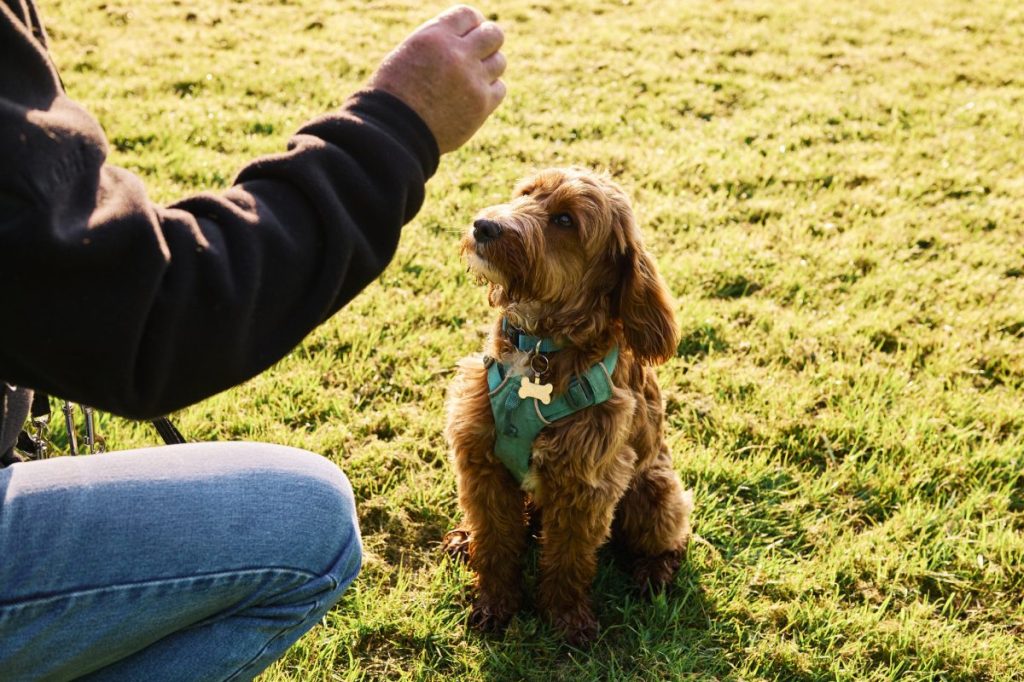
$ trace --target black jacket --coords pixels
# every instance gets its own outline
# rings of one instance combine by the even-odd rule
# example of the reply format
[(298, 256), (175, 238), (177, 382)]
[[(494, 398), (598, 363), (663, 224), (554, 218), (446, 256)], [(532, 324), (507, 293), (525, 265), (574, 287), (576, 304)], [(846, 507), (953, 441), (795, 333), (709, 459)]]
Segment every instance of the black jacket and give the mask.
[[(393, 256), (402, 226), (421, 208), (425, 183), (437, 168), (439, 154), (435, 140), (422, 120), (398, 99), (379, 91), (358, 92), (340, 110), (306, 124), (290, 141), (287, 152), (255, 161), (242, 170), (232, 188), (220, 194), (200, 194), (163, 208), (150, 202), (138, 177), (106, 163), (107, 142), (96, 120), (67, 97), (45, 49), (45, 37), (30, 0), (0, 0), (0, 293), (0, 376), (9, 384), (41, 390), (125, 416), (143, 418), (170, 412), (231, 387), (265, 370), (378, 276)], [(5, 442), (15, 428), (0, 426)], [(0, 419), (14, 417), (0, 404)]]

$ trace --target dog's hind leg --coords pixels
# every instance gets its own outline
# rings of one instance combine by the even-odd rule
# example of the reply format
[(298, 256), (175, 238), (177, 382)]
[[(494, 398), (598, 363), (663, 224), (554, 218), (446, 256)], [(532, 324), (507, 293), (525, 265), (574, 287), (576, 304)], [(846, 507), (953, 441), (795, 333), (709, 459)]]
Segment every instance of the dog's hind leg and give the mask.
[(629, 487), (619, 502), (614, 525), (614, 540), (629, 552), (631, 559), (630, 571), (637, 586), (646, 591), (653, 592), (661, 590), (671, 582), (683, 559), (691, 533), (690, 517), (693, 507), (692, 492), (683, 490), (678, 474), (673, 470), (666, 446), (662, 443), (660, 452), (651, 466), (636, 474)]

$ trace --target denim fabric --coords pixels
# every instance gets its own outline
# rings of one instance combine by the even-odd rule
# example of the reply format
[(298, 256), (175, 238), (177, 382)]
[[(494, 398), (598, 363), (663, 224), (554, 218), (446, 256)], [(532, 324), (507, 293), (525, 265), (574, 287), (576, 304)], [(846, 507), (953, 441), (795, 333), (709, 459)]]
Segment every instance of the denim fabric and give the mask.
[(213, 443), (185, 445), (22, 463), (0, 470), (0, 679), (10, 682), (25, 680), (179, 680), (191, 682), (252, 679), (321, 619), (360, 570), (361, 546), (350, 485), (338, 468), (317, 455), (285, 447), (246, 443)]

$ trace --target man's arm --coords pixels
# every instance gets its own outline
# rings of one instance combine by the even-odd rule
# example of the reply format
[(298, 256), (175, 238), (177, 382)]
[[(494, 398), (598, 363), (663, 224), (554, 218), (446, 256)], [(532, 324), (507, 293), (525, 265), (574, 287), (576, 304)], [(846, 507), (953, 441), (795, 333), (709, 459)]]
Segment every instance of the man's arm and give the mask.
[[(383, 86), (353, 96), (341, 110), (305, 125), (292, 140), (286, 153), (258, 160), (242, 170), (234, 186), (222, 194), (201, 194), (165, 208), (151, 203), (137, 177), (106, 164), (106, 143), (97, 122), (64, 95), (43, 48), (4, 6), (0, 6), (0, 222), (0, 377), (124, 415), (146, 417), (174, 410), (248, 379), (272, 364), (376, 277), (393, 257), (402, 225), (414, 216), (423, 201), (424, 184), (437, 167), (440, 140), (464, 142), (500, 101), (500, 93), (477, 105), (477, 121), (457, 120), (460, 133), (421, 100), (421, 91), (388, 87), (396, 78), (385, 78)], [(430, 47), (451, 64), (443, 41), (465, 48), (473, 29), (485, 24), (475, 11), (461, 7), (420, 28), (410, 41), (427, 32)], [(466, 79), (483, 94), (497, 79), (478, 55), (480, 77)], [(391, 71), (409, 70), (401, 61)]]

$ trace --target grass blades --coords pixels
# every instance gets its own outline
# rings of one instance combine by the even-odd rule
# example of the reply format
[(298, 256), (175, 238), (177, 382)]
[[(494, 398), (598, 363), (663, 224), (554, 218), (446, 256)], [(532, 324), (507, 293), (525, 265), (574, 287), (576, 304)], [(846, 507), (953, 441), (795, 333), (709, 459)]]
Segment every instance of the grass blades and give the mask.
[[(322, 453), (345, 468), (356, 491), (368, 555), (365, 570), (343, 602), (260, 680), (1024, 680), (1024, 202), (1024, 7), (1012, 0), (908, 2), (624, 0), (496, 0), (480, 6), (507, 30), (508, 100), (470, 145), (445, 159), (391, 267), (366, 292), (266, 374), (175, 416), (190, 439), (265, 439)], [(669, 594), (639, 602), (609, 556), (604, 559), (594, 592), (604, 634), (588, 652), (565, 647), (528, 607), (501, 638), (467, 632), (469, 574), (441, 559), (437, 541), (459, 518), (442, 434), (444, 389), (457, 358), (478, 350), (492, 313), (457, 256), (456, 237), (480, 207), (505, 199), (514, 181), (537, 167), (578, 163), (611, 171), (633, 195), (646, 238), (675, 294), (683, 338), (675, 359), (660, 369), (674, 463), (696, 495), (695, 529), (702, 537)], [(300, 0), (87, 2), (46, 0), (40, 7), (69, 93), (96, 114), (111, 139), (111, 159), (141, 175), (157, 201), (224, 186), (251, 157), (280, 150), (301, 122), (344, 101), (395, 43), (445, 3)], [(153, 444), (152, 430), (103, 415), (99, 427), (114, 448)]]

